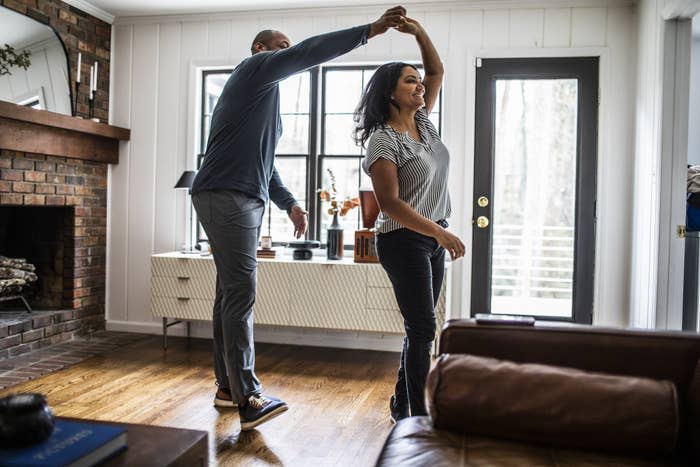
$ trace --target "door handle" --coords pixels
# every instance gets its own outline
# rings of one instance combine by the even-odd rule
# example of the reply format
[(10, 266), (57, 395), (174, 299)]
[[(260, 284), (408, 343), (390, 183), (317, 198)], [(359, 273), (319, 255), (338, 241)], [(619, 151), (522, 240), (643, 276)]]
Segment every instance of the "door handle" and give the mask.
[(478, 228), (484, 229), (488, 227), (489, 225), (489, 221), (488, 217), (484, 216), (479, 216), (476, 220), (476, 224)]

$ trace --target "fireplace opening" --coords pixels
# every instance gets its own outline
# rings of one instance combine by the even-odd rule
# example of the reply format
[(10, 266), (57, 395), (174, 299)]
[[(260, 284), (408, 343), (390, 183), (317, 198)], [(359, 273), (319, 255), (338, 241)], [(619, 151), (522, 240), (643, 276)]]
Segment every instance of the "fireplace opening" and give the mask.
[[(12, 258), (21, 258), (34, 265), (36, 269), (37, 280), (21, 293), (33, 309), (59, 309), (64, 307), (64, 302), (70, 301), (69, 294), (66, 294), (64, 284), (72, 284), (68, 272), (72, 266), (72, 248), (70, 230), (73, 226), (74, 207), (0, 206), (0, 256)], [(19, 301), (0, 301), (0, 309), (20, 309), (23, 304)]]

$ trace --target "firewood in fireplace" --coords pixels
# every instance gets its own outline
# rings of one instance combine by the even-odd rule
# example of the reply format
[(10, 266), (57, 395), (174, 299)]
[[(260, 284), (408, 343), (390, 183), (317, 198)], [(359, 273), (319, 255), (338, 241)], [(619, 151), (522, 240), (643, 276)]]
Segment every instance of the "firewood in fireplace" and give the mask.
[(37, 275), (33, 272), (25, 270), (8, 267), (0, 267), (0, 279), (23, 279), (28, 282), (33, 282), (37, 280)]
[(37, 275), (34, 273), (35, 267), (25, 259), (19, 258), (8, 258), (0, 255), (0, 297), (20, 294), (29, 286), (38, 280)]
[(0, 255), (0, 267), (7, 267), (29, 271), (35, 271), (36, 267), (32, 264), (27, 262), (27, 260), (23, 258), (10, 258)]

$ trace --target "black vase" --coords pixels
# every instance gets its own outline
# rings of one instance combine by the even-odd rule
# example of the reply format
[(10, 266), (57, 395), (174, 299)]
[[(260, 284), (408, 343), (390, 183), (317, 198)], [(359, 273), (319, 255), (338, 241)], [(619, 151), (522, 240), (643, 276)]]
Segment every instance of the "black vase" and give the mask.
[(343, 230), (338, 221), (338, 213), (334, 213), (332, 224), (327, 228), (327, 260), (338, 260), (342, 259), (344, 246), (343, 239)]

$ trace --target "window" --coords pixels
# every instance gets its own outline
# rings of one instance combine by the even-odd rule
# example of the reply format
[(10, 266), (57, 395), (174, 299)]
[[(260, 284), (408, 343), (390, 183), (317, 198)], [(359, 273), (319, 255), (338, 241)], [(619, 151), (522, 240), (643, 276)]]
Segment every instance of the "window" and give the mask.
[[(318, 201), (317, 188), (331, 186), (327, 168), (334, 172), (338, 193), (341, 198), (358, 196), (360, 188), (371, 188), (371, 181), (360, 168), (365, 149), (356, 145), (353, 139), (353, 114), (365, 86), (378, 66), (339, 66), (319, 67), (293, 76), (280, 83), (280, 111), (283, 124), (283, 135), (278, 145), (275, 164), (284, 183), (309, 212), (309, 227), (308, 238), (326, 242), (326, 230), (332, 219), (325, 212), (325, 207)], [(232, 70), (208, 70), (203, 72), (201, 128), (201, 152), (204, 153), (209, 132), (211, 114)], [(286, 213), (270, 203), (265, 214), (262, 230), (262, 235), (271, 234), (274, 244), (278, 245), (293, 240), (293, 229)], [(360, 210), (356, 209), (340, 220), (345, 230), (352, 232), (361, 227)], [(441, 93), (429, 118), (441, 132)], [(346, 248), (352, 248), (353, 235), (345, 235)], [(198, 226), (198, 239), (204, 238), (204, 231)]]

